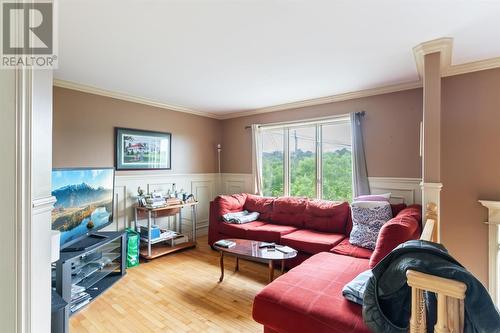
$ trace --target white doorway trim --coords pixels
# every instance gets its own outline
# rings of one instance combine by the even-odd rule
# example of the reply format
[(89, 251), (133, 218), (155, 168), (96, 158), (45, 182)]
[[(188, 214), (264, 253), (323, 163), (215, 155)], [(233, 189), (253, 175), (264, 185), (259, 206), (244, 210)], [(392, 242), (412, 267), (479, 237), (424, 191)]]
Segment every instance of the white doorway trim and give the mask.
[(0, 136), (2, 143), (0, 150), (1, 161), (0, 184), (0, 199), (3, 205), (2, 216), (0, 223), (3, 239), (0, 243), (0, 268), (2, 272), (0, 276), (0, 332), (25, 333), (38, 332), (43, 333), (50, 332), (51, 303), (51, 265), (50, 261), (51, 235), (51, 209), (55, 199), (51, 197), (50, 183), (52, 160), (52, 70), (11, 69), (0, 71)]
[(500, 305), (500, 294), (499, 283), (500, 285), (499, 266), (500, 242), (499, 238), (500, 218), (500, 201), (496, 201), (478, 200), (482, 205), (488, 208), (488, 221), (483, 222), (488, 225), (488, 290), (496, 306)]

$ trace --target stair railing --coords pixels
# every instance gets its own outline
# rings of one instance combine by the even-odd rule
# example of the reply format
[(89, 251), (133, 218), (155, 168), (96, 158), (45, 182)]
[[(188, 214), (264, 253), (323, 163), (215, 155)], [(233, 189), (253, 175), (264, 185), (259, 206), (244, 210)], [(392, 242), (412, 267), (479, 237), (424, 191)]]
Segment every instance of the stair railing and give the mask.
[[(437, 298), (437, 319), (434, 328), (434, 333), (463, 333), (464, 325), (464, 302), (466, 289), (466, 285), (459, 281), (435, 276), (411, 270), (407, 270), (407, 283), (412, 289), (412, 297), (410, 327), (410, 333), (426, 333), (426, 311), (424, 295), (424, 291), (436, 293)], [(430, 241), (435, 240), (435, 226), (437, 223), (437, 206), (431, 203), (427, 207), (425, 218), (426, 222), (420, 239)]]

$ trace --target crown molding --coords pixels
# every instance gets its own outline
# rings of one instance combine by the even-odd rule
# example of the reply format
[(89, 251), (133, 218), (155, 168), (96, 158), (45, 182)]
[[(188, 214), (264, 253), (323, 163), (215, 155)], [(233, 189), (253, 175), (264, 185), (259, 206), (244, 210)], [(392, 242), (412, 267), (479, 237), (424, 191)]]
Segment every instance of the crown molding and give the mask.
[(251, 110), (220, 115), (218, 119), (228, 119), (253, 115), (287, 110), (304, 107), (326, 104), (331, 103), (366, 97), (413, 89), (422, 87), (422, 83), (418, 80), (413, 82), (409, 82), (375, 88), (351, 92), (334, 95), (318, 98), (282, 104), (274, 106)]
[(437, 39), (421, 43), (413, 48), (416, 65), (420, 78), (423, 78), (424, 70), (424, 61), (425, 55), (440, 52), (441, 56), (441, 75), (448, 70), (451, 65), (452, 50), (453, 44), (453, 38), (447, 37)]
[(464, 74), (485, 70), (492, 69), (500, 67), (500, 57), (495, 57), (497, 58), (493, 58), (477, 61), (457, 65), (453, 65), (446, 69), (442, 76), (445, 77)]
[(496, 68), (500, 67), (500, 57), (498, 57), (465, 63), (456, 65), (452, 65), (452, 58), (453, 38), (445, 37), (422, 43), (414, 47), (413, 49), (417, 70), (421, 78), (423, 78), (423, 67), (425, 55), (438, 52), (441, 52), (441, 76), (446, 77), (470, 73), (485, 70)]
[(496, 210), (500, 211), (500, 201), (484, 200), (478, 200), (481, 204), (491, 210)]
[[(250, 110), (221, 114), (217, 114), (164, 103), (144, 98), (107, 90), (74, 82), (54, 79), (54, 86), (122, 100), (185, 113), (222, 120), (261, 114), (288, 110), (297, 108), (313, 106), (384, 94), (413, 89), (422, 87), (422, 82), (418, 81), (408, 82), (380, 87), (316, 98)], [(493, 58), (477, 61), (456, 65), (451, 65), (453, 38), (445, 37), (422, 43), (414, 47), (413, 49), (417, 70), (421, 79), (423, 76), (423, 65), (425, 55), (438, 52), (441, 52), (441, 76), (446, 77), (474, 72), (496, 68), (500, 68), (500, 57)]]
[(163, 103), (149, 99), (103, 89), (70, 81), (54, 79), (53, 85), (59, 87), (78, 91), (98, 95), (135, 103), (166, 109), (173, 111), (181, 112), (201, 116), (217, 119), (220, 117), (215, 114), (192, 109), (180, 106)]

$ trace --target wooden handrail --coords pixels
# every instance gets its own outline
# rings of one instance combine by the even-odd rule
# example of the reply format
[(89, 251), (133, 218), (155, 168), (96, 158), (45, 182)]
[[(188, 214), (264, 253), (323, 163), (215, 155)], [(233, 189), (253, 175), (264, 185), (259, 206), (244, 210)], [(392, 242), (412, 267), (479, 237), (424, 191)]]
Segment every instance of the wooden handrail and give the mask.
[(431, 219), (428, 219), (426, 222), (420, 238), (421, 240), (432, 241), (434, 234), (434, 232), (435, 220)]
[(409, 286), (435, 293), (440, 294), (462, 300), (465, 298), (465, 293), (467, 288), (465, 284), (461, 282), (455, 280), (439, 277), (432, 275), (424, 273), (411, 270), (408, 270), (406, 275)]
[[(407, 270), (407, 284), (412, 288), (412, 297), (410, 327), (410, 333), (426, 333), (426, 323), (424, 291), (432, 292), (437, 295), (437, 320), (434, 329), (434, 333), (463, 333), (464, 321), (464, 300), (467, 287), (464, 283), (458, 281), (411, 270)], [(425, 220), (426, 222), (420, 238), (422, 240), (431, 241), (436, 239), (434, 230), (437, 223), (437, 206), (432, 203), (427, 205)]]

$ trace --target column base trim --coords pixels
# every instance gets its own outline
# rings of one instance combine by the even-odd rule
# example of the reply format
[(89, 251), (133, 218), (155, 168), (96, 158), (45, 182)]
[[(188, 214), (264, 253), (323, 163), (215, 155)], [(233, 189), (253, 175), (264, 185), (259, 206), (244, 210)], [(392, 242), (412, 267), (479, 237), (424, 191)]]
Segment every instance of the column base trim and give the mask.
[(424, 190), (428, 189), (429, 190), (434, 190), (441, 191), (443, 184), (442, 183), (426, 182), (420, 182), (421, 189)]

